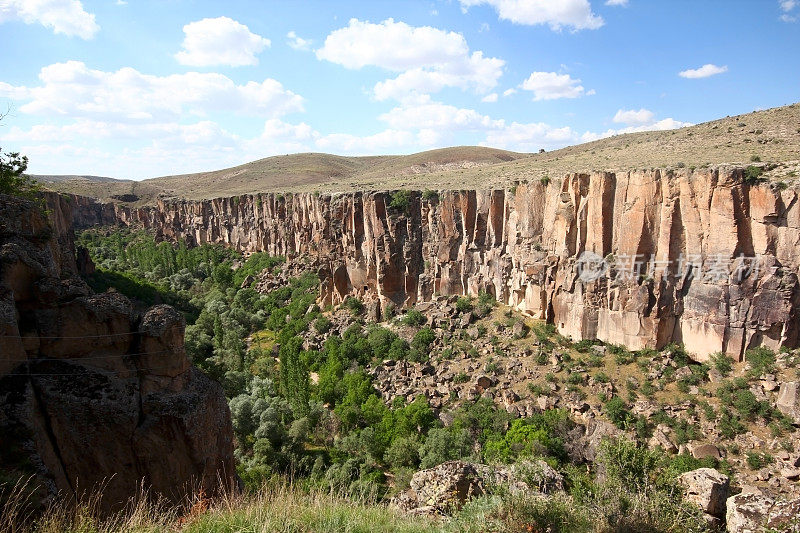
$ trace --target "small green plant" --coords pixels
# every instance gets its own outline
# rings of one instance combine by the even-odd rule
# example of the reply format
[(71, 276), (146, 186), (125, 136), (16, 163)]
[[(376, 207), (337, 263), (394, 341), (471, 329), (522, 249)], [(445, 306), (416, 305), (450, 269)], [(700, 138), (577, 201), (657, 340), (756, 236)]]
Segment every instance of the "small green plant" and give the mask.
[(453, 382), (457, 384), (465, 383), (469, 381), (469, 377), (465, 372), (461, 372), (453, 378)]
[(774, 460), (772, 456), (766, 453), (761, 454), (757, 452), (748, 452), (746, 455), (746, 461), (748, 465), (751, 469), (756, 470), (760, 469), (772, 463)]
[(714, 366), (720, 373), (723, 377), (727, 377), (731, 373), (733, 366), (733, 359), (726, 355), (720, 352), (717, 352), (711, 355), (711, 361)]
[(438, 201), (439, 197), (438, 193), (435, 191), (428, 189), (427, 189), (422, 193), (422, 197), (425, 201), (432, 202)]
[(551, 181), (551, 178), (547, 175), (544, 176), (540, 178), (540, 183), (545, 187), (549, 185)]
[(403, 324), (411, 327), (420, 326), (426, 322), (426, 319), (423, 313), (415, 309), (410, 309), (402, 319)]
[(745, 351), (745, 358), (750, 366), (750, 375), (754, 377), (758, 377), (764, 374), (771, 373), (775, 371), (776, 354), (768, 348), (762, 346)]
[(404, 190), (400, 190), (391, 194), (389, 206), (394, 209), (402, 212), (408, 214), (410, 209), (412, 200), (410, 191)]
[(760, 183), (765, 179), (761, 177), (763, 170), (761, 167), (750, 165), (744, 171), (744, 181), (746, 184), (753, 185)]
[(750, 157), (750, 161), (753, 162), (761, 162), (761, 158), (757, 155), (753, 155)]
[(471, 298), (465, 296), (463, 297), (459, 297), (456, 302), (456, 309), (461, 313), (465, 313), (469, 312), (473, 310), (473, 306)]
[(343, 307), (349, 310), (353, 316), (357, 316), (361, 315), (364, 311), (364, 304), (358, 299), (354, 297), (350, 296), (342, 303)]

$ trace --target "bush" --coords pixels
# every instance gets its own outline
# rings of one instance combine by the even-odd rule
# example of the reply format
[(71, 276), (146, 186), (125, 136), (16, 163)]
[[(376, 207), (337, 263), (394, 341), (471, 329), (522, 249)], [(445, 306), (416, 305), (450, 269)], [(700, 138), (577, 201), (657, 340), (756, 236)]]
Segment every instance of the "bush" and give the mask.
[(406, 190), (401, 190), (394, 192), (391, 196), (389, 206), (392, 208), (402, 212), (408, 214), (410, 210), (412, 197), (410, 192)]
[(361, 315), (364, 311), (364, 304), (358, 299), (354, 297), (350, 296), (343, 302), (343, 306), (349, 310), (353, 316), (357, 316)]
[(745, 351), (745, 360), (750, 364), (750, 375), (754, 377), (759, 377), (764, 374), (771, 373), (775, 371), (776, 354), (768, 348), (762, 346)]
[(422, 194), (422, 198), (427, 201), (429, 202), (433, 202), (439, 200), (439, 196), (437, 192), (432, 190), (426, 189)]
[(423, 313), (415, 309), (410, 309), (403, 318), (402, 321), (403, 324), (413, 327), (422, 325), (426, 322), (426, 318)]
[(720, 373), (723, 377), (727, 377), (730, 373), (732, 371), (733, 359), (720, 352), (717, 352), (711, 355), (711, 361), (714, 366)]
[(745, 169), (743, 179), (746, 184), (753, 185), (765, 180), (761, 176), (763, 172), (763, 168), (751, 165)]
[(459, 297), (456, 302), (456, 309), (461, 313), (465, 313), (469, 312), (473, 310), (473, 306), (471, 298), (464, 296), (466, 297)]
[(606, 415), (612, 423), (614, 423), (618, 428), (623, 429), (628, 425), (631, 415), (624, 401), (616, 395), (606, 402), (604, 409)]

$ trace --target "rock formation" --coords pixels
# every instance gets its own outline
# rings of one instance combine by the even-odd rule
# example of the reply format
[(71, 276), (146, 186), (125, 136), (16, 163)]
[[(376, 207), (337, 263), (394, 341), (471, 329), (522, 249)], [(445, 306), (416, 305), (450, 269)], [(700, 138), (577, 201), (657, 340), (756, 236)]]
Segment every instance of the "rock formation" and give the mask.
[(327, 195), (299, 194), (260, 194), (200, 201), (159, 201), (155, 207), (131, 208), (76, 198), (74, 203), (78, 225), (113, 223), (145, 226), (166, 239), (183, 238), (192, 243), (220, 242), (243, 251), (263, 251), (307, 260), (321, 272), (323, 302), (336, 303), (351, 295), (403, 307), (441, 295), (475, 295), (485, 290), (503, 302), (555, 324), (560, 332), (575, 339), (594, 338), (638, 349), (680, 342), (700, 360), (719, 350), (740, 359), (748, 347), (798, 345), (798, 269), (800, 258), (800, 210), (797, 190), (745, 183), (741, 168), (633, 171), (621, 173), (572, 174), (560, 179), (521, 183), (509, 190), (445, 191), (434, 194), (411, 193), (407, 208), (393, 208), (390, 193), (374, 192)]
[(201, 489), (209, 495), (234, 481), (233, 440), (230, 415), (222, 388), (190, 365), (183, 347), (184, 318), (175, 310), (162, 304), (137, 315), (128, 299), (117, 293), (93, 294), (77, 273), (70, 218), (74, 204), (56, 194), (48, 197), (50, 220), (30, 202), (0, 194), (0, 472), (5, 480), (32, 477), (42, 499), (57, 493), (79, 496), (102, 488), (102, 507), (116, 509), (143, 486), (176, 502)]

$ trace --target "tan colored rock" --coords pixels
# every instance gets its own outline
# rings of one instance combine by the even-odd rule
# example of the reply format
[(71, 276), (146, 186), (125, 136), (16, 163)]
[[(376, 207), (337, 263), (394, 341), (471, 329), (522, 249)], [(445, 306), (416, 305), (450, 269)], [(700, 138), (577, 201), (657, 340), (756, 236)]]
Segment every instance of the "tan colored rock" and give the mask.
[[(520, 183), (512, 195), (503, 190), (440, 191), (435, 202), (414, 194), (407, 213), (391, 210), (387, 192), (365, 192), (331, 195), (296, 194), (288, 195), (262, 194), (198, 201), (159, 201), (155, 207), (133, 208), (103, 205), (84, 198), (74, 198), (75, 219), (81, 226), (109, 221), (148, 227), (165, 239), (185, 238), (189, 243), (222, 243), (246, 251), (264, 251), (289, 257), (310, 257), (322, 276), (321, 302), (337, 304), (349, 295), (378, 298), (382, 305), (409, 306), (442, 295), (475, 295), (485, 289), (500, 301), (555, 324), (559, 332), (576, 340), (594, 338), (638, 349), (680, 342), (701, 361), (717, 350), (739, 358), (747, 348), (757, 345), (772, 347), (798, 344), (797, 318), (800, 214), (797, 190), (744, 184), (741, 168), (727, 168), (669, 171), (659, 170), (570, 174), (549, 183)], [(585, 252), (608, 261), (610, 280), (592, 281), (579, 277), (575, 267)], [(742, 277), (732, 261), (741, 254), (762, 257), (757, 273)], [(624, 263), (638, 256), (655, 260), (643, 276), (629, 275)], [(697, 259), (700, 269), (691, 280), (677, 269)]]
[(726, 520), (728, 533), (760, 533), (765, 531), (786, 532), (793, 532), (798, 530), (798, 516), (800, 516), (800, 499), (790, 500), (775, 500), (757, 492), (742, 493), (728, 498)]
[(777, 409), (792, 419), (793, 423), (800, 424), (800, 388), (797, 382), (785, 382), (781, 384), (776, 405)]
[(678, 477), (678, 482), (684, 487), (684, 498), (688, 501), (697, 505), (706, 513), (717, 518), (723, 518), (725, 514), (730, 482), (728, 477), (714, 469), (708, 468), (701, 468), (683, 474)]

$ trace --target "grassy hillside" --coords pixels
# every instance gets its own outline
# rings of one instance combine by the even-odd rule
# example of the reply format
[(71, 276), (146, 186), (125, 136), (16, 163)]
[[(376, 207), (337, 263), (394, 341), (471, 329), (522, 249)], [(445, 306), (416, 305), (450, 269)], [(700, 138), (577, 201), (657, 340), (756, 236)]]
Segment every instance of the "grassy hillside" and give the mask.
[(310, 153), (270, 157), (228, 169), (192, 174), (154, 178), (138, 182), (89, 179), (50, 180), (48, 186), (56, 190), (88, 195), (107, 200), (140, 204), (152, 202), (159, 196), (199, 199), (257, 192), (302, 191), (341, 192), (366, 189), (425, 188), (437, 189), (502, 187), (516, 180), (537, 179), (545, 175), (558, 176), (571, 172), (586, 172), (596, 170), (624, 170), (658, 167), (698, 167), (730, 164), (745, 165), (755, 161), (779, 164), (764, 175), (768, 178), (794, 183), (800, 170), (800, 103), (788, 106), (739, 115), (676, 130), (634, 133), (615, 136), (546, 153), (523, 154), (483, 147), (454, 147), (401, 156), (344, 157), (326, 154)]

